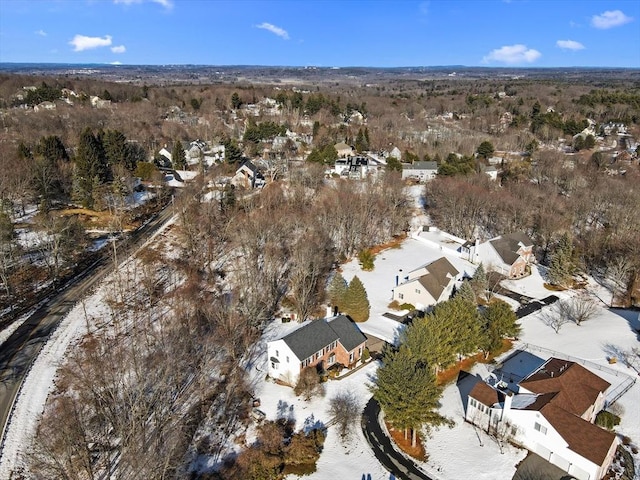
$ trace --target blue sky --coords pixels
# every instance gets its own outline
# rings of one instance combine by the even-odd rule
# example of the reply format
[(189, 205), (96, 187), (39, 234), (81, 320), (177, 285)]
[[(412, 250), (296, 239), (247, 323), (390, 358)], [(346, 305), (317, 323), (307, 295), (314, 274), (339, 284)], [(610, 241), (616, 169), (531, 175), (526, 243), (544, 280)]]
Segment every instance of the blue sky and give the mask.
[(0, 62), (245, 65), (338, 66), (435, 66), (439, 65), (553, 67), (578, 66), (640, 68), (640, 0), (597, 1), (525, 0), (416, 1), (322, 0), (263, 1), (184, 0), (0, 0)]

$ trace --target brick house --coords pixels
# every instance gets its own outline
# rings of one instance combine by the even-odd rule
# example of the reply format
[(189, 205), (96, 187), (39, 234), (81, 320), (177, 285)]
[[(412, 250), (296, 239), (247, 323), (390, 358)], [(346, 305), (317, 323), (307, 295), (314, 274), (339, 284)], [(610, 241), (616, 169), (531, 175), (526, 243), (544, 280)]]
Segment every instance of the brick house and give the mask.
[(302, 370), (308, 367), (315, 367), (321, 371), (333, 365), (340, 364), (348, 368), (353, 368), (360, 360), (364, 351), (366, 339), (354, 322), (344, 315), (339, 315), (331, 318), (308, 321), (292, 332), (279, 339), (267, 343), (268, 368), (268, 375), (276, 380), (289, 385), (295, 385)]

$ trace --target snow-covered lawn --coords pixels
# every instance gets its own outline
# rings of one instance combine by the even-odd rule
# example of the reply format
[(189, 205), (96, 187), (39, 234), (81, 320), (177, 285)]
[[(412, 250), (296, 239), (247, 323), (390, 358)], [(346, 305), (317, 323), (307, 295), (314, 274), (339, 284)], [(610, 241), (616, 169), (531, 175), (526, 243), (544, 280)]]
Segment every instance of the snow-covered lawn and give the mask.
[[(325, 383), (325, 397), (317, 397), (308, 402), (294, 395), (292, 388), (263, 381), (259, 384), (256, 394), (261, 400), (260, 409), (266, 414), (268, 419), (283, 417), (295, 419), (296, 429), (300, 429), (307, 418), (313, 415), (314, 419), (325, 424), (330, 420), (327, 412), (331, 400), (338, 392), (347, 391), (355, 393), (360, 400), (362, 409), (370, 396), (367, 387), (371, 382), (370, 376), (375, 374), (376, 362), (371, 362), (356, 372), (340, 380), (335, 380)], [(335, 429), (329, 427), (323, 451), (318, 462), (316, 473), (303, 477), (312, 480), (341, 479), (360, 479), (370, 473), (372, 480), (389, 480), (389, 474), (377, 461), (366, 441), (358, 424), (348, 442), (342, 443)], [(297, 476), (289, 476), (293, 479)]]
[(349, 283), (355, 275), (359, 277), (365, 287), (371, 307), (369, 320), (358, 325), (364, 333), (370, 334), (389, 342), (394, 342), (403, 326), (397, 322), (382, 316), (386, 312), (391, 310), (387, 307), (392, 299), (392, 290), (409, 272), (434, 261), (444, 256), (461, 272), (466, 272), (471, 276), (476, 268), (473, 264), (453, 255), (448, 255), (413, 238), (407, 238), (399, 248), (391, 248), (383, 251), (376, 256), (374, 271), (366, 272), (361, 269), (357, 259), (354, 259), (342, 266), (342, 275)]

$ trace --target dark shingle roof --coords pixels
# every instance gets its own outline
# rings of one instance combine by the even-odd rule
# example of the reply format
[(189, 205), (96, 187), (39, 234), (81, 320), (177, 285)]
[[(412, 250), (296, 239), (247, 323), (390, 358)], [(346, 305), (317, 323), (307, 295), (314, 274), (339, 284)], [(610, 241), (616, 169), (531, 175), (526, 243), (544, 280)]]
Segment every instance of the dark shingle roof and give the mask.
[(282, 338), (297, 357), (301, 360), (305, 359), (337, 340), (349, 351), (366, 341), (366, 337), (361, 333), (357, 326), (346, 317), (342, 315), (328, 320), (324, 319), (311, 321), (290, 333)]
[(569, 448), (584, 457), (599, 465), (603, 464), (612, 443), (615, 439), (615, 435), (585, 420), (581, 416), (597, 401), (599, 393), (606, 391), (610, 383), (578, 364), (573, 362), (557, 358), (550, 358), (544, 365), (520, 382), (521, 386), (541, 396), (551, 397), (539, 410), (567, 443)]
[(501, 402), (504, 395), (485, 383), (484, 381), (478, 381), (474, 386), (469, 394), (470, 397), (474, 398), (483, 404), (490, 407), (497, 403)]
[(331, 328), (337, 335), (340, 342), (347, 351), (351, 351), (352, 350), (364, 342), (366, 342), (366, 338), (355, 324), (344, 315), (340, 315), (332, 319), (328, 319), (328, 323)]
[(551, 402), (540, 410), (543, 415), (560, 435), (567, 443), (569, 449), (598, 465), (602, 465), (616, 437), (615, 433), (603, 429), (591, 423), (576, 415), (574, 415)]
[(606, 391), (610, 383), (576, 363), (556, 358), (551, 358), (536, 371), (520, 382), (521, 386), (534, 393), (540, 394), (554, 392), (558, 392), (552, 403), (557, 406), (580, 417), (588, 408), (595, 403), (600, 392)]
[(529, 237), (522, 232), (516, 232), (511, 234), (502, 236), (490, 241), (491, 244), (504, 262), (509, 265), (512, 265), (519, 257), (518, 251), (522, 246), (527, 247), (533, 246), (533, 243)]
[(449, 284), (451, 279), (460, 273), (445, 257), (443, 257), (425, 266), (427, 273), (418, 279), (419, 283), (423, 286), (436, 301), (439, 299), (442, 293)]
[(438, 166), (436, 161), (419, 161), (412, 164), (403, 164), (403, 170), (437, 170)]

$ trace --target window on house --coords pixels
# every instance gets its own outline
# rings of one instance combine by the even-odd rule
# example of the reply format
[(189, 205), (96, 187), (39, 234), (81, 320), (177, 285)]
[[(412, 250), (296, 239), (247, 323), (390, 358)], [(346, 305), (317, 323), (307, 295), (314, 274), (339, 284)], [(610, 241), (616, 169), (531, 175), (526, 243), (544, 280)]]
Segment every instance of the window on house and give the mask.
[(403, 299), (403, 295), (404, 294), (400, 293), (399, 292), (398, 297), (401, 301)]
[(353, 352), (351, 352), (349, 358), (350, 363), (353, 362), (354, 356)]
[(274, 362), (271, 362), (271, 365), (272, 369), (277, 370), (278, 368), (278, 364)]
[(358, 351), (358, 355), (361, 356), (362, 354), (362, 347), (359, 347)]
[(418, 295), (419, 294), (421, 293), (420, 289), (416, 289), (415, 291)]
[(286, 356), (286, 362), (289, 363), (290, 362), (289, 357), (290, 356)]
[(328, 365), (331, 365), (335, 363), (336, 356), (334, 355), (336, 354), (331, 354), (328, 359)]
[(537, 431), (541, 432), (541, 433), (546, 435), (547, 429), (546, 427), (542, 425), (537, 422), (535, 422), (534, 425), (534, 429)]
[(275, 352), (275, 356), (278, 357), (279, 357), (279, 352), (277, 349)]

